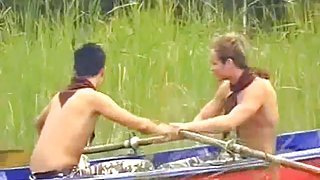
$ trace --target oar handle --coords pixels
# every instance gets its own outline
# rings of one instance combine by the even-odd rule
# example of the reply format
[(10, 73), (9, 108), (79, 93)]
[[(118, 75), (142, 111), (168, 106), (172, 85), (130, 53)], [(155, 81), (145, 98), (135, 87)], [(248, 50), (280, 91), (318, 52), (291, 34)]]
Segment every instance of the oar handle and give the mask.
[(317, 174), (320, 174), (320, 168), (307, 164), (290, 160), (277, 156), (260, 151), (249, 148), (245, 146), (233, 143), (230, 144), (222, 140), (220, 140), (197, 133), (185, 130), (180, 130), (179, 133), (180, 134), (186, 138), (197, 141), (203, 143), (221, 147), (223, 147), (235, 153), (243, 154), (246, 155), (260, 159), (262, 159), (270, 162), (282, 164), (282, 165), (294, 168), (303, 170)]
[(140, 146), (145, 146), (147, 145), (161, 143), (167, 141), (168, 138), (165, 136), (153, 136), (155, 137), (144, 138), (140, 139), (139, 137), (132, 137), (132, 138), (121, 143), (113, 144), (95, 145), (97, 146), (86, 147), (83, 152), (85, 154), (91, 154), (104, 152), (122, 149), (129, 148), (133, 148), (135, 149), (139, 147)]

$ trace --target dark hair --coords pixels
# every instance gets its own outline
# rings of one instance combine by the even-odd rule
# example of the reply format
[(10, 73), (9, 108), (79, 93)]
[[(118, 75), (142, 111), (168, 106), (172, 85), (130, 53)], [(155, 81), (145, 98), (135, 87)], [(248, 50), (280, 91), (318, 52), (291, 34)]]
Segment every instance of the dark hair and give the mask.
[(97, 75), (102, 68), (104, 67), (105, 63), (106, 56), (102, 48), (98, 45), (94, 43), (86, 43), (81, 47), (74, 52), (74, 66), (75, 76), (80, 77), (91, 77)]
[(233, 33), (228, 33), (226, 34), (221, 36), (216, 39), (211, 46), (211, 47), (215, 52), (220, 61), (224, 64), (225, 64), (228, 59), (232, 59), (234, 63), (238, 68), (243, 69), (248, 69), (253, 73), (262, 78), (269, 79), (270, 77), (269, 73), (265, 70), (258, 68), (252, 67), (248, 67), (246, 58), (246, 54), (245, 49), (246, 49), (245, 44), (246, 43), (244, 39), (240, 35)]

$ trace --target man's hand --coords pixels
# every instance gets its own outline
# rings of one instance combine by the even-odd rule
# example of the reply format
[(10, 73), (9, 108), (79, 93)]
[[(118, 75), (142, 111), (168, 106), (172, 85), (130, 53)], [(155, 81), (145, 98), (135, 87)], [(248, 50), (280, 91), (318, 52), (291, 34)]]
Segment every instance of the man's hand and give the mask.
[(158, 125), (159, 133), (160, 134), (167, 136), (170, 141), (182, 139), (179, 135), (178, 132), (179, 132), (179, 128), (177, 126), (173, 126), (166, 124), (162, 123)]
[(176, 127), (174, 128), (178, 128), (178, 132), (180, 130), (188, 130), (188, 123), (170, 123), (170, 125)]

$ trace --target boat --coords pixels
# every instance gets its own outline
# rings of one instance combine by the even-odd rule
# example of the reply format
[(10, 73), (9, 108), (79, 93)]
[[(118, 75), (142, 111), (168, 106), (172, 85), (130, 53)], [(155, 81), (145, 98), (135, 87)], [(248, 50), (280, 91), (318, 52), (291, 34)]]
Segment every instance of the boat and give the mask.
[[(97, 175), (93, 177), (82, 177), (79, 179), (90, 179), (94, 180), (103, 179), (211, 179), (220, 180), (243, 179), (271, 179), (266, 173), (268, 162), (264, 160), (256, 158), (245, 158), (233, 161), (215, 161), (213, 157), (217, 157), (222, 148), (210, 145), (203, 145), (193, 147), (181, 149), (177, 149), (145, 155), (141, 154), (127, 155), (94, 159), (89, 162), (92, 166), (106, 163), (124, 161), (130, 162), (139, 161), (148, 161), (152, 163), (153, 169), (149, 171), (139, 172), (134, 172), (116, 173), (104, 175)], [(300, 162), (311, 165), (320, 169), (320, 129), (314, 129), (316, 130), (300, 131), (281, 134), (277, 136), (276, 152), (276, 156), (295, 162)], [(320, 179), (320, 174), (314, 173), (299, 169), (284, 166), (277, 169), (279, 179), (302, 180), (313, 180)], [(4, 168), (0, 169), (0, 179), (16, 180), (29, 178), (30, 172), (27, 165), (23, 167)], [(212, 161), (205, 162), (204, 164), (186, 166), (185, 163), (178, 167), (173, 168), (169, 166), (171, 164), (190, 161), (195, 159), (204, 159), (211, 156)]]

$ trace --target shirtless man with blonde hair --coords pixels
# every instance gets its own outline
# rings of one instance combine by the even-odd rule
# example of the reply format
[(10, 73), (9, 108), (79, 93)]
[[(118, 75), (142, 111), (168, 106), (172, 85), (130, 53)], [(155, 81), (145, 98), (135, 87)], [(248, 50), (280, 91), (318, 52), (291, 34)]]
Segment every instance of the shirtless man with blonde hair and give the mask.
[(279, 117), (276, 93), (269, 79), (269, 75), (262, 71), (248, 67), (245, 52), (245, 43), (241, 37), (233, 33), (229, 33), (221, 36), (214, 41), (211, 47), (211, 70), (220, 83), (214, 98), (206, 104), (192, 122), (177, 124), (180, 128), (199, 132), (222, 133), (226, 136), (230, 131), (234, 130), (242, 143), (251, 148), (273, 154), (275, 153), (276, 139), (276, 128)]
[(91, 43), (87, 43), (75, 51), (74, 56), (74, 67), (75, 75), (71, 83), (66, 90), (59, 92), (55, 95), (37, 118), (36, 125), (38, 131), (39, 137), (31, 157), (30, 168), (34, 179), (59, 177), (58, 174), (68, 175), (78, 164), (84, 149), (89, 139), (92, 142), (97, 115), (101, 115), (108, 119), (127, 127), (145, 134), (163, 134), (172, 133), (173, 128), (169, 125), (161, 124), (157, 125), (147, 118), (137, 116), (120, 107), (108, 96), (95, 90), (102, 84), (104, 77), (104, 70), (106, 56), (103, 50), (98, 45)]

